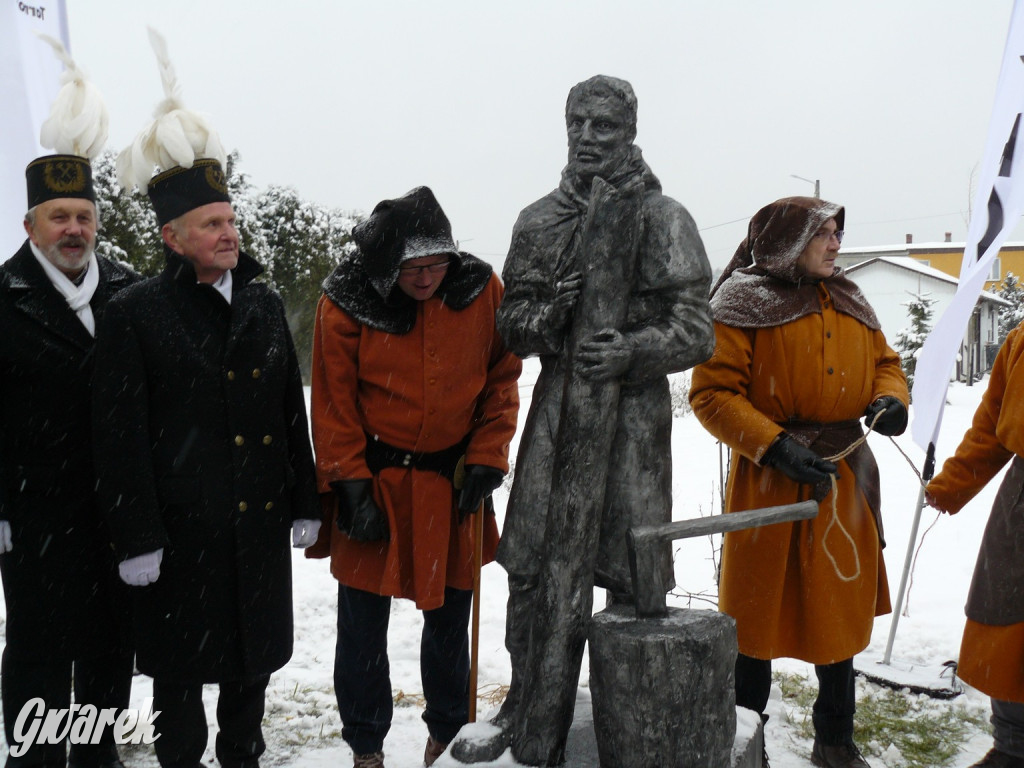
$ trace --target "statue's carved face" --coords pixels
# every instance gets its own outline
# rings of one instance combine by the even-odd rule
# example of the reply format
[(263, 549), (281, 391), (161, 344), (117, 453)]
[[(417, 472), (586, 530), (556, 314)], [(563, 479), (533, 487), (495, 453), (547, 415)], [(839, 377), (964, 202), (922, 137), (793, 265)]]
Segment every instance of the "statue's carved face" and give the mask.
[(571, 170), (584, 182), (590, 182), (595, 175), (608, 180), (627, 159), (635, 136), (635, 127), (631, 122), (626, 108), (614, 97), (592, 95), (578, 98), (568, 106), (566, 117), (568, 141), (568, 163)]

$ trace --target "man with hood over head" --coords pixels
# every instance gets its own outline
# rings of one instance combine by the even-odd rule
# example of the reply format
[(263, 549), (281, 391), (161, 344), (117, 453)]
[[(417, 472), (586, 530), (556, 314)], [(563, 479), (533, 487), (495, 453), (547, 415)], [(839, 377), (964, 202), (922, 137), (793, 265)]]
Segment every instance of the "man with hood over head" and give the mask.
[(843, 233), (844, 208), (816, 198), (794, 197), (772, 202), (753, 215), (747, 235), (711, 293), (717, 345), (712, 359), (694, 369), (689, 400), (702, 425), (734, 451), (727, 488), (726, 513), (814, 499), (822, 503), (815, 519), (725, 533), (718, 608), (736, 619), (740, 654), (736, 666), (736, 704), (763, 714), (771, 687), (771, 658), (793, 657), (815, 664), (820, 690), (812, 712), (815, 734), (811, 763), (828, 768), (864, 768), (868, 765), (853, 742), (854, 692), (853, 656), (868, 645), (875, 616), (891, 611), (882, 548), (878, 469), (866, 442), (836, 463), (825, 459), (854, 444), (863, 434), (859, 418), (884, 435), (900, 435), (907, 425), (908, 390), (898, 355), (887, 345), (874, 312), (859, 289), (834, 265)]
[[(331, 556), (331, 571), (339, 583), (335, 686), (345, 739), (353, 751), (355, 768), (382, 768), (384, 739), (391, 725), (392, 697), (387, 654), (387, 631), (392, 597), (414, 600), (424, 617), (420, 659), (428, 736), (424, 760), (429, 767), (468, 720), (469, 675), (468, 626), (472, 598), (474, 547), (483, 546), (482, 562), (493, 560), (498, 531), (488, 499), (508, 470), (508, 449), (517, 424), (520, 360), (505, 348), (494, 321), (504, 290), (488, 264), (456, 248), (447, 218), (429, 187), (418, 187), (401, 197), (380, 202), (352, 234), (359, 249), (343, 260), (327, 280), (317, 311), (313, 351), (311, 412), (319, 489), (326, 516), (319, 540), (308, 556)], [(475, 541), (473, 519), (486, 513), (482, 542)]]

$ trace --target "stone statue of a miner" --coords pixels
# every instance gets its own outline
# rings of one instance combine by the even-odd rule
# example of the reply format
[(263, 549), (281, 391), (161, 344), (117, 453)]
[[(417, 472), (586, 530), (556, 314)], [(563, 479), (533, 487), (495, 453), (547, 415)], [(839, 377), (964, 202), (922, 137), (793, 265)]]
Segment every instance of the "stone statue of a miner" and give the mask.
[[(633, 602), (625, 534), (629, 527), (671, 521), (671, 404), (667, 374), (687, 369), (711, 356), (715, 344), (708, 301), (711, 272), (696, 225), (682, 205), (662, 194), (661, 186), (635, 145), (637, 101), (629, 82), (598, 75), (571, 88), (565, 108), (569, 157), (558, 188), (523, 210), (515, 226), (503, 274), (506, 290), (497, 325), (509, 348), (521, 357), (540, 356), (541, 365), (515, 468), (515, 476), (497, 558), (508, 572), (510, 593), (507, 610), (506, 644), (513, 664), (509, 696), (492, 722), (503, 730), (492, 750), (512, 743), (515, 759), (534, 765), (557, 764), (569, 726), (594, 584), (608, 590), (610, 602)], [(520, 731), (533, 730), (527, 712), (546, 696), (536, 662), (538, 633), (549, 634), (550, 624), (566, 621), (581, 625), (568, 630), (579, 650), (570, 653), (570, 689), (552, 696), (569, 701), (552, 706), (556, 732), (553, 746), (525, 746)], [(553, 578), (547, 563), (562, 558), (585, 560), (583, 584), (579, 588), (584, 612), (549, 598), (545, 581)], [(578, 466), (574, 471), (579, 488), (566, 490), (562, 463), (582, 461), (570, 441), (582, 441), (589, 422), (611, 422), (598, 473)], [(557, 532), (566, 513), (555, 508), (565, 494), (602, 498), (591, 523), (570, 521), (568, 525), (594, 529), (588, 542)], [(609, 413), (566, 408), (575, 381), (592, 386), (615, 385)], [(630, 262), (621, 287), (590, 277), (597, 260)], [(630, 226), (608, 223), (627, 202), (635, 212)], [(672, 584), (670, 550), (666, 544), (663, 560), (667, 584)], [(594, 297), (586, 324), (581, 318), (589, 293)], [(605, 203), (619, 194), (626, 203)]]

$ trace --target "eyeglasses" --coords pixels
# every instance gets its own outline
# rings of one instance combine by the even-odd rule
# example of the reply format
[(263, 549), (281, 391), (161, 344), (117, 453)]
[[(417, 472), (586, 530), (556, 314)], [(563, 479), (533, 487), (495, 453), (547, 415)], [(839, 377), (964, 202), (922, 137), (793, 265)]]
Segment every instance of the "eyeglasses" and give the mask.
[(426, 270), (432, 274), (439, 274), (447, 270), (450, 264), (450, 258), (446, 260), (427, 265), (417, 266), (405, 266), (399, 267), (399, 272), (401, 276), (418, 276)]
[(831, 233), (823, 230), (816, 232), (813, 236), (813, 238), (829, 241), (834, 236), (838, 244), (841, 244), (844, 236), (844, 230), (837, 230)]

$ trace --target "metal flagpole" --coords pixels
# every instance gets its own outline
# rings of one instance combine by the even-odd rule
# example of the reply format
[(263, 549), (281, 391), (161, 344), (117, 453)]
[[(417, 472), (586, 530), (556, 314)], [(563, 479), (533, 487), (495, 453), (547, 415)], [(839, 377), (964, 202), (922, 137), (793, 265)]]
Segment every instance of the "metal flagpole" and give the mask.
[(924, 487), (934, 474), (935, 456), (935, 445), (932, 441), (928, 447), (922, 477), (923, 481), (920, 489), (908, 545), (905, 562), (885, 652), (882, 663), (888, 665), (890, 664), (891, 654), (902, 608), (917, 539), (921, 514), (923, 509), (925, 492)]

